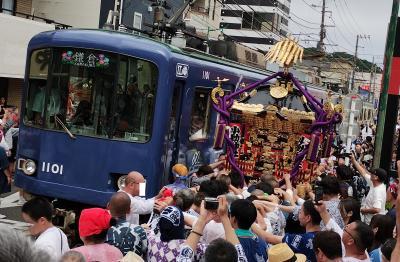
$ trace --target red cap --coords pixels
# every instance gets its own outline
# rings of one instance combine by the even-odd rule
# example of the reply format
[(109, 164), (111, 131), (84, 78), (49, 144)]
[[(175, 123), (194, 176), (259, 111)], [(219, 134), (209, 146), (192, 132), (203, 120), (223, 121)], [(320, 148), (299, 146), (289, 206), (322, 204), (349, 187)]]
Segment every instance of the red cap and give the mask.
[(110, 223), (111, 217), (110, 213), (106, 210), (101, 208), (88, 208), (90, 209), (86, 209), (82, 210), (81, 215), (79, 221), (79, 233), (81, 237), (85, 237), (101, 233), (102, 231), (107, 229), (110, 228)]

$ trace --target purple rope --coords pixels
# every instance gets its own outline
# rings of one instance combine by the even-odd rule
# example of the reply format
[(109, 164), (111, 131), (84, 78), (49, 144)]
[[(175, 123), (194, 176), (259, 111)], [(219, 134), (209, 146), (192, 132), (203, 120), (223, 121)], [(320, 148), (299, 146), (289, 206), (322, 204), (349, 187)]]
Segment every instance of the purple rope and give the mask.
[(302, 85), (293, 75), (292, 73), (289, 73), (290, 76), (292, 81), (297, 88), (305, 95), (308, 101), (312, 101), (318, 105), (318, 107), (323, 108), (323, 104), (310, 94), (308, 92)]
[(226, 98), (228, 101), (241, 94), (247, 91), (251, 90), (260, 85), (267, 82), (272, 79), (279, 77), (277, 76), (281, 76), (281, 77), (285, 74), (282, 72), (278, 72), (264, 79), (249, 85), (248, 86), (233, 93), (228, 95)]
[(214, 103), (212, 103), (213, 107), (217, 112), (221, 114), (220, 120), (221, 119), (223, 119), (223, 115), (225, 118), (229, 118), (230, 116), (231, 115), (227, 112), (219, 108), (218, 105), (217, 105)]

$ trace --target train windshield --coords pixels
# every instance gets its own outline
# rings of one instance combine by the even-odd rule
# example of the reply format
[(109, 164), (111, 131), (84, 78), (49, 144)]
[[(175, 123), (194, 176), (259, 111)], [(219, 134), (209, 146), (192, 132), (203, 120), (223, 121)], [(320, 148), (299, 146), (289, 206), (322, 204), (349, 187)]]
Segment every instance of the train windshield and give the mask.
[(145, 142), (150, 139), (155, 100), (155, 96), (158, 74), (157, 67), (148, 61), (95, 50), (67, 48), (33, 50), (30, 61), (29, 83), (24, 120), (26, 125), (55, 130), (63, 130), (68, 129), (73, 135), (82, 135), (136, 142)]

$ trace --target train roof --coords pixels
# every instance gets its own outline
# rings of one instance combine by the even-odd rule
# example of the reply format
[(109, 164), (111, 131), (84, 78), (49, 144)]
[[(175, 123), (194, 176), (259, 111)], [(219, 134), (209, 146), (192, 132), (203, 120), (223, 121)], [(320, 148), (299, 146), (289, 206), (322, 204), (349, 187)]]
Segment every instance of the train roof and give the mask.
[[(102, 50), (107, 50), (111, 52), (128, 54), (135, 49), (143, 49), (149, 51), (159, 51), (170, 52), (174, 57), (174, 54), (180, 54), (200, 60), (208, 61), (210, 62), (265, 75), (270, 75), (274, 72), (258, 68), (209, 54), (190, 48), (179, 48), (170, 44), (164, 43), (152, 38), (140, 35), (135, 35), (130, 33), (99, 29), (67, 29), (61, 30), (46, 31), (38, 34), (31, 39), (30, 44), (36, 48), (50, 46), (71, 46), (85, 48), (92, 48)], [(133, 39), (137, 40), (134, 45), (129, 45), (129, 41)]]
[[(34, 36), (30, 41), (29, 48), (34, 49), (52, 46), (90, 48), (122, 54), (131, 55), (138, 50), (149, 56), (155, 53), (163, 56), (167, 59), (173, 57), (183, 56), (191, 58), (195, 60), (205, 61), (257, 74), (268, 76), (273, 74), (274, 72), (254, 67), (250, 65), (244, 64), (209, 54), (190, 48), (180, 48), (157, 40), (146, 36), (117, 31), (98, 29), (67, 29), (61, 30), (45, 31)], [(305, 86), (314, 90), (314, 92), (326, 92), (325, 88), (308, 83)], [(133, 45), (131, 39), (136, 39)]]

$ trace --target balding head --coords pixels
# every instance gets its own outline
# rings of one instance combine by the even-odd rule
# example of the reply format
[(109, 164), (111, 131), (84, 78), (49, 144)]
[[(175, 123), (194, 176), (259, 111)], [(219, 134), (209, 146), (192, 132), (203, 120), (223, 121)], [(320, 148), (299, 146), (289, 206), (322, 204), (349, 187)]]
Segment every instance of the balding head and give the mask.
[(125, 183), (142, 183), (144, 182), (144, 178), (142, 174), (136, 171), (132, 171), (130, 172), (129, 172), (125, 181)]
[(130, 212), (130, 208), (131, 202), (130, 198), (126, 193), (122, 192), (116, 192), (111, 198), (108, 207), (112, 216), (115, 217), (124, 217)]
[(136, 171), (133, 171), (129, 172), (125, 180), (125, 186), (123, 190), (133, 196), (138, 196), (139, 194), (139, 183), (144, 183), (145, 181), (145, 180), (142, 174)]

